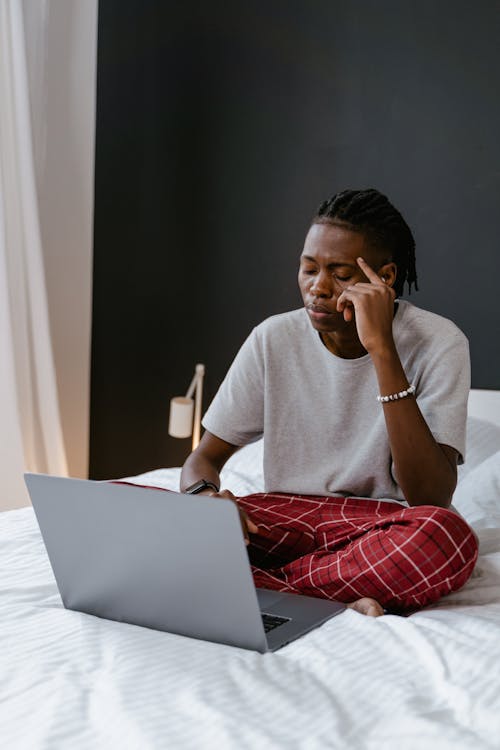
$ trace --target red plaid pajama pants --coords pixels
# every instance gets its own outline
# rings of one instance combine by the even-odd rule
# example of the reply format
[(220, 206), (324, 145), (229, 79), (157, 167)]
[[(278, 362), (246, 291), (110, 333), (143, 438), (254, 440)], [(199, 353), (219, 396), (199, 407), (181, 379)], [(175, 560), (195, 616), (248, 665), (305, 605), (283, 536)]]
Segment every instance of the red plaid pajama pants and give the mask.
[(393, 503), (360, 498), (319, 497), (300, 495), (259, 493), (240, 498), (238, 502), (260, 529), (258, 534), (250, 534), (249, 554), (256, 586), (342, 601), (348, 603), (362, 597), (372, 597), (386, 608), (395, 612), (418, 609), (463, 586), (471, 574), (478, 555), (478, 547), (474, 533), (465, 521), (453, 511), (433, 506), (399, 507)]

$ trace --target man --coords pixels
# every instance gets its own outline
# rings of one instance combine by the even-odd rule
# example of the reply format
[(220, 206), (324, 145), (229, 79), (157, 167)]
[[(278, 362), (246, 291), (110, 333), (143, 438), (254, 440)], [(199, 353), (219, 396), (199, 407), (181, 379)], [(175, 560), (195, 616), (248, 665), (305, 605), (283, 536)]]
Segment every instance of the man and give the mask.
[[(453, 323), (399, 299), (405, 283), (416, 286), (415, 243), (407, 223), (385, 196), (373, 189), (342, 191), (320, 206), (307, 235), (301, 257), (298, 280), (305, 308), (273, 317), (256, 327), (240, 350), (202, 422), (206, 430), (199, 446), (184, 463), (180, 490), (224, 496), (238, 502), (257, 586), (346, 601), (365, 614), (381, 615), (384, 607), (403, 612), (421, 607), (462, 586), (470, 576), (478, 554), (474, 534), (462, 518), (449, 509), (457, 478), (457, 465), (464, 457), (466, 406), (471, 376), (467, 340)], [(237, 448), (264, 435), (264, 493), (236, 499), (229, 490), (220, 490), (219, 471)]]

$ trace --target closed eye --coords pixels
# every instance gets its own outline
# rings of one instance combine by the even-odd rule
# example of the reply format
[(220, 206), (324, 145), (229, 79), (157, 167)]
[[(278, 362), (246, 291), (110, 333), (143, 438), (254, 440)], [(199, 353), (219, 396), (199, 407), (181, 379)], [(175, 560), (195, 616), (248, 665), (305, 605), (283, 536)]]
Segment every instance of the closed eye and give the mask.
[[(337, 274), (333, 274), (334, 278), (339, 281), (344, 282), (348, 281), (353, 277), (350, 275), (346, 276), (342, 276)], [(304, 269), (305, 268), (301, 269), (301, 270), (304, 275), (314, 275), (318, 273), (319, 272), (315, 269), (308, 268)]]

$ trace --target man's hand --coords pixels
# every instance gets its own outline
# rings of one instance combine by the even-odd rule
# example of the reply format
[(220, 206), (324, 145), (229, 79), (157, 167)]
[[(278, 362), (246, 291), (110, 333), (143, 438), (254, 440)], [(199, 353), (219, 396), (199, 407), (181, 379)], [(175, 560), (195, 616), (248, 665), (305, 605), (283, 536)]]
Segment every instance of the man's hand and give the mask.
[(231, 500), (235, 503), (238, 509), (243, 533), (246, 545), (250, 544), (249, 533), (255, 534), (259, 533), (259, 530), (255, 523), (251, 520), (244, 510), (239, 506), (237, 497), (228, 489), (221, 489), (218, 493), (211, 491), (207, 491), (202, 493), (214, 497), (218, 497)]
[(368, 282), (359, 282), (346, 288), (339, 297), (337, 301), (337, 311), (343, 312), (345, 321), (352, 320), (354, 313), (357, 331), (361, 344), (371, 354), (389, 348), (394, 348), (394, 342), (392, 332), (392, 327), (394, 312), (394, 302), (396, 295), (393, 289), (384, 282), (363, 258), (357, 258), (357, 263), (367, 278)]

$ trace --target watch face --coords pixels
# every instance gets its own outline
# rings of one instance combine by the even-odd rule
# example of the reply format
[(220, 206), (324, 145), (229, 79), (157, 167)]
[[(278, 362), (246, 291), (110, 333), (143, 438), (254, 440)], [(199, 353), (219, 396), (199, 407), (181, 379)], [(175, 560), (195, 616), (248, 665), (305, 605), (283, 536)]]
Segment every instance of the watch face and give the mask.
[(207, 486), (205, 480), (199, 480), (190, 486), (185, 490), (186, 494), (196, 494), (202, 490)]
[(207, 488), (209, 488), (214, 491), (218, 493), (218, 489), (214, 483), (206, 481), (205, 479), (201, 479), (196, 482), (187, 488), (185, 491), (186, 494), (196, 494)]

